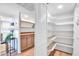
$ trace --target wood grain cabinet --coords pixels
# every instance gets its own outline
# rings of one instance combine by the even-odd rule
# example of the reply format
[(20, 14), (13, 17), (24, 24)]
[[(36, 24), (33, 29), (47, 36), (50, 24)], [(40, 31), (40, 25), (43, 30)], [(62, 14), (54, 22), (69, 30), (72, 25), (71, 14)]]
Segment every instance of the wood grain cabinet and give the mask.
[(33, 32), (29, 33), (31, 32), (22, 32), (20, 36), (21, 36), (21, 49), (22, 51), (34, 46), (34, 33)]

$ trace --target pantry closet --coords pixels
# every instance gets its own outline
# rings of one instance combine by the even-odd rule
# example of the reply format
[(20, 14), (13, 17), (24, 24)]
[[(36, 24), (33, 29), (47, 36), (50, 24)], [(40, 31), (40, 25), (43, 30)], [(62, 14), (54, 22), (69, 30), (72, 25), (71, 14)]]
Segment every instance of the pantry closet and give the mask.
[[(49, 3), (49, 4), (47, 4), (47, 14), (48, 16), (47, 16), (47, 20), (48, 22), (47, 22), (47, 28), (48, 30), (47, 31), (48, 31), (48, 41), (47, 42), (48, 42), (48, 47), (47, 48), (48, 48), (48, 55), (51, 55), (52, 54), (52, 56), (54, 55), (56, 50), (62, 51), (62, 52), (68, 53), (69, 55), (79, 55), (79, 53), (78, 53), (79, 51), (78, 50), (76, 51), (77, 48), (74, 48), (77, 47), (78, 44), (74, 44), (77, 43), (77, 39), (75, 39), (76, 37), (75, 31), (76, 33), (79, 34), (77, 33), (78, 31), (77, 30), (78, 30), (78, 27), (77, 28), (75, 24), (76, 24), (76, 21), (77, 20), (75, 15), (77, 14), (77, 16), (79, 15), (77, 14), (78, 13), (78, 10), (77, 10), (77, 13), (76, 13), (76, 9), (78, 9), (78, 5), (74, 3)], [(61, 55), (58, 55), (58, 56), (61, 56)], [(74, 53), (75, 52), (75, 54)], [(77, 30), (76, 30), (77, 29)], [(75, 37), (75, 38), (74, 38)], [(77, 53), (76, 53), (77, 52)], [(64, 55), (63, 55), (64, 56)]]

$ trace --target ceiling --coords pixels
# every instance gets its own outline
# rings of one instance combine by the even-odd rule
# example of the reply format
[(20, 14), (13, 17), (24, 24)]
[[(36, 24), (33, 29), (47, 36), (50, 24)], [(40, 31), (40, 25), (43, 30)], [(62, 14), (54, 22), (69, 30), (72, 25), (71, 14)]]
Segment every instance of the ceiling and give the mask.
[(29, 11), (34, 12), (35, 8), (34, 3), (17, 3)]
[(52, 3), (48, 4), (48, 13), (52, 15), (53, 16), (58, 16), (70, 13), (73, 13), (75, 7), (75, 3)]
[[(47, 11), (48, 11), (48, 17), (52, 16), (51, 17), (59, 17), (58, 19), (60, 18), (61, 19), (64, 16), (64, 17), (68, 15), (70, 15), (71, 16), (73, 13), (74, 12), (74, 9), (76, 4), (75, 3), (50, 3), (48, 4)], [(30, 11), (30, 12), (35, 12), (35, 6), (34, 3), (18, 3), (21, 6), (28, 10), (28, 11)], [(31, 19), (32, 21), (36, 21)], [(61, 15), (62, 17), (60, 18)], [(71, 14), (71, 15), (70, 14)], [(62, 15), (63, 15), (63, 16)], [(35, 17), (35, 16), (34, 16)], [(56, 18), (55, 19), (56, 19)], [(72, 18), (71, 18), (72, 19)]]
[[(72, 13), (73, 12), (75, 7), (75, 3), (49, 3), (47, 9), (50, 14), (54, 16), (62, 15), (63, 14), (68, 13)], [(35, 10), (35, 4), (33, 3), (18, 3), (19, 5), (23, 7), (29, 11), (34, 12)]]
[[(53, 16), (56, 15), (60, 15), (61, 14), (73, 12), (73, 11), (75, 7), (75, 3), (49, 3), (47, 9), (48, 7), (48, 11), (50, 14), (51, 12)], [(33, 3), (17, 3), (26, 9), (33, 12), (35, 11), (35, 4)], [(60, 6), (61, 5), (63, 6)], [(59, 7), (59, 8), (58, 9), (58, 7)], [(62, 8), (61, 9), (61, 7), (62, 7)]]

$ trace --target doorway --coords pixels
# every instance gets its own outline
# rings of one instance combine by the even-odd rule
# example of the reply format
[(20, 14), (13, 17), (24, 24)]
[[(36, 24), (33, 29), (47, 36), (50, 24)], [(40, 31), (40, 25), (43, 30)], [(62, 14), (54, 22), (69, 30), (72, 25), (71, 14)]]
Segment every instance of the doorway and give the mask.
[(47, 18), (48, 22), (47, 21), (48, 25), (47, 23), (48, 29), (47, 27), (48, 31), (48, 55), (55, 56), (68, 56), (69, 54), (69, 56), (73, 54), (73, 45), (74, 37), (73, 39), (74, 32), (73, 34), (74, 22), (73, 24), (74, 19), (74, 15), (75, 5), (77, 4), (73, 3), (49, 3), (47, 7), (48, 15), (48, 20)]
[[(34, 47), (35, 33), (35, 15), (34, 4), (32, 3), (21, 3), (18, 5), (22, 6), (28, 10), (28, 12), (21, 12), (20, 15), (20, 36), (21, 50), (21, 55), (24, 56), (34, 56)], [(32, 8), (32, 9), (31, 10), (31, 8)]]

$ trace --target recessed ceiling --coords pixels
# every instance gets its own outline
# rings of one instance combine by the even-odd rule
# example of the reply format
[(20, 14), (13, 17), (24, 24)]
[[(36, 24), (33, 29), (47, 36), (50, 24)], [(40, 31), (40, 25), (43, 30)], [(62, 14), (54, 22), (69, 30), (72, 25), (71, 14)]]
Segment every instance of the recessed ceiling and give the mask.
[(52, 16), (56, 16), (63, 15), (69, 13), (73, 13), (75, 7), (75, 3), (49, 3), (48, 6), (48, 11)]

